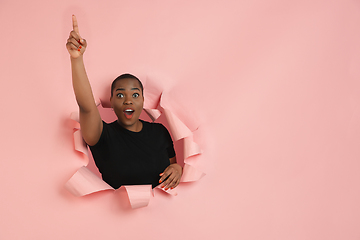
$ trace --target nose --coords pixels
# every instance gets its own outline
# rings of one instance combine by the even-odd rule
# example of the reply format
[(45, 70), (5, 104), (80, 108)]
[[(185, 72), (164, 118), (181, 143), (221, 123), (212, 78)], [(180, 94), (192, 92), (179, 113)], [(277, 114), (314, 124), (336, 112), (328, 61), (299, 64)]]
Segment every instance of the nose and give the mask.
[(126, 95), (123, 103), (125, 105), (132, 105), (132, 101), (131, 97), (127, 96)]

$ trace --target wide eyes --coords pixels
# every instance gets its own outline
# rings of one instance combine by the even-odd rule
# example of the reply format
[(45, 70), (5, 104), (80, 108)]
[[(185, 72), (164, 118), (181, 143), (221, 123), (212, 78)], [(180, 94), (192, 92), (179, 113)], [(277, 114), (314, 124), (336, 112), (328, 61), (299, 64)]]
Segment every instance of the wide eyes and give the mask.
[[(134, 98), (137, 98), (141, 95), (139, 93), (135, 93), (131, 96)], [(124, 96), (124, 94), (122, 93), (118, 93), (116, 96), (119, 98), (123, 98)]]
[(134, 93), (132, 96), (135, 98), (139, 97), (140, 96), (139, 93)]

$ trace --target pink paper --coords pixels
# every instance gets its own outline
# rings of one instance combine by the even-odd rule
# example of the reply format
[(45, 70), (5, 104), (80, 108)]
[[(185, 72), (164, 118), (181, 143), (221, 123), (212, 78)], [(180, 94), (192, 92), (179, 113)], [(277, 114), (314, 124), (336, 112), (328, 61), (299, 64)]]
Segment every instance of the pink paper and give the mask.
[(160, 117), (161, 116), (161, 112), (157, 109), (144, 109), (144, 110), (148, 115), (151, 119), (153, 121), (154, 121)]
[[(147, 81), (145, 97), (145, 104), (148, 108), (143, 107), (145, 111), (153, 121), (159, 118), (161, 114), (165, 114), (170, 130), (175, 141), (182, 139), (184, 139), (184, 167), (181, 182), (189, 182), (196, 181), (203, 177), (205, 174), (189, 164), (188, 158), (197, 155), (201, 154), (201, 150), (198, 144), (193, 141), (193, 133), (171, 110), (163, 107), (164, 106), (171, 106), (175, 104), (167, 104), (161, 99), (163, 95), (159, 88), (153, 86)], [(65, 185), (68, 190), (76, 196), (81, 196), (105, 190), (114, 190), (114, 189), (84, 166), (82, 166)], [(151, 185), (133, 185), (131, 186), (124, 186), (128, 194), (129, 200), (132, 208), (136, 208), (148, 206), (151, 194)], [(86, 145), (82, 138), (79, 122), (79, 113), (72, 113), (70, 118), (74, 120), (74, 144), (75, 150), (82, 153), (86, 156), (88, 156), (88, 150)], [(157, 188), (170, 194), (176, 197), (177, 191), (169, 189), (166, 191), (158, 186)], [(100, 104), (98, 101), (97, 106)]]
[(129, 186), (124, 186), (127, 192), (131, 206), (134, 208), (146, 207), (149, 203), (151, 195), (152, 187), (152, 185), (133, 185)]
[(96, 192), (106, 190), (114, 190), (113, 188), (97, 176), (87, 168), (84, 166), (78, 170), (66, 184), (65, 186), (70, 192), (76, 196), (82, 196), (90, 194)]
[(167, 190), (164, 189), (160, 187), (160, 185), (155, 188), (158, 189), (167, 193), (174, 196), (177, 196), (177, 192), (176, 189), (172, 189), (170, 188)]
[(192, 136), (191, 136), (184, 138), (184, 158), (186, 159), (192, 156), (194, 156), (200, 154), (201, 154), (201, 149), (199, 145), (192, 140)]
[(82, 153), (86, 155), (88, 155), (88, 151), (86, 143), (84, 142), (82, 137), (81, 130), (79, 129), (74, 132), (74, 144), (75, 150)]
[(189, 136), (192, 136), (192, 133), (188, 127), (168, 109), (163, 109), (163, 110), (164, 111), (168, 124), (169, 122), (170, 130), (174, 138), (174, 141), (176, 141)]
[(184, 165), (182, 179), (181, 177), (181, 182), (191, 182), (196, 181), (200, 179), (206, 174), (198, 170), (190, 165), (185, 163)]

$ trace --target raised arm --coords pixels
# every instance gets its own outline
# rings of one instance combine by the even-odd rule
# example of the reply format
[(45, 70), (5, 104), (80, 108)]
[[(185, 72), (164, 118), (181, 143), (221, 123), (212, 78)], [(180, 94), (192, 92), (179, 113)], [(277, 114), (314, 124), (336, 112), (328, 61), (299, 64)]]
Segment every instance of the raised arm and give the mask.
[(72, 19), (73, 25), (73, 29), (70, 33), (66, 46), (69, 53), (71, 61), (72, 77), (73, 88), (79, 108), (80, 112), (80, 121), (81, 131), (84, 139), (87, 144), (91, 145), (95, 145), (98, 141), (100, 137), (103, 127), (101, 118), (94, 99), (91, 87), (86, 72), (83, 60), (83, 55), (86, 49), (87, 44), (85, 39), (81, 38), (76, 17), (73, 14)]

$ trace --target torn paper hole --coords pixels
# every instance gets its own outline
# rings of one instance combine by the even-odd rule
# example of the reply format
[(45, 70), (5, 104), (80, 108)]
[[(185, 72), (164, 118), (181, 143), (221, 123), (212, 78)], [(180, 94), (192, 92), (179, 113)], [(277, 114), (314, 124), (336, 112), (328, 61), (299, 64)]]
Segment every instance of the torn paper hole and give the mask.
[[(205, 174), (191, 165), (188, 160), (190, 157), (201, 154), (201, 150), (198, 144), (193, 141), (193, 133), (170, 109), (164, 108), (161, 100), (162, 92), (155, 94), (148, 91), (145, 95), (145, 100), (151, 108), (146, 108), (146, 103), (144, 109), (144, 110), (153, 122), (163, 114), (164, 114), (168, 123), (174, 142), (183, 139), (184, 143), (183, 153), (184, 157), (184, 167), (181, 182), (192, 182), (201, 179)], [(106, 190), (115, 190), (98, 176), (92, 172), (85, 166), (83, 166), (75, 173), (65, 185), (65, 186), (74, 196), (82, 196)], [(130, 186), (123, 186), (126, 190), (132, 208), (138, 208), (148, 206), (150, 199), (153, 195), (153, 190), (151, 189), (151, 185), (132, 185)], [(87, 147), (81, 136), (81, 131), (79, 121), (79, 114), (76, 112), (71, 113), (71, 118), (74, 122), (74, 146), (75, 150), (83, 154), (88, 159), (89, 155)], [(177, 196), (175, 189), (166, 191), (158, 186), (154, 189), (158, 189), (174, 196)], [(98, 107), (100, 105), (100, 101), (96, 101)]]

